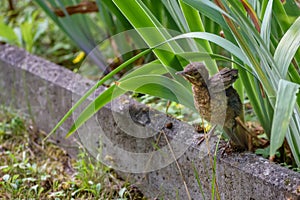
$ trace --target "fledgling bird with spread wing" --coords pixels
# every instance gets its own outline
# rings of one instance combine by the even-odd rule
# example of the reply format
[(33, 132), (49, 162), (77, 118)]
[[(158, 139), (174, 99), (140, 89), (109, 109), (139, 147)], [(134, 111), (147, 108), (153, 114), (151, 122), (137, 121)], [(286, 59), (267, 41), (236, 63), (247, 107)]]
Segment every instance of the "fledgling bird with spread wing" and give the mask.
[(225, 68), (221, 70), (213, 76), (209, 77), (208, 71), (206, 67), (203, 63), (197, 62), (188, 64), (183, 71), (176, 73), (181, 75), (192, 84), (192, 88), (194, 99), (194, 103), (196, 108), (201, 116), (206, 120), (214, 124), (221, 125), (233, 143), (235, 145), (241, 148), (246, 149), (248, 145), (248, 140), (247, 135), (243, 129), (237, 122), (236, 119), (238, 117), (242, 114), (242, 104), (238, 94), (236, 90), (232, 86), (238, 77), (238, 71), (235, 69), (231, 69)]

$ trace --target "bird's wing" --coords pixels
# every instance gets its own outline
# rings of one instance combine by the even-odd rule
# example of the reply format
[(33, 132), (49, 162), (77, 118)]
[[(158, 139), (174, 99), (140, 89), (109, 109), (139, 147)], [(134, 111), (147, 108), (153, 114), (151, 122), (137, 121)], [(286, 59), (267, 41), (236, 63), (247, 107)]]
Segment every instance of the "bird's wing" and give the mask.
[(231, 86), (236, 80), (238, 77), (238, 71), (235, 69), (231, 69), (225, 68), (221, 70), (220, 71), (210, 78), (209, 77), (208, 84), (209, 90), (212, 92), (220, 92), (225, 90)]

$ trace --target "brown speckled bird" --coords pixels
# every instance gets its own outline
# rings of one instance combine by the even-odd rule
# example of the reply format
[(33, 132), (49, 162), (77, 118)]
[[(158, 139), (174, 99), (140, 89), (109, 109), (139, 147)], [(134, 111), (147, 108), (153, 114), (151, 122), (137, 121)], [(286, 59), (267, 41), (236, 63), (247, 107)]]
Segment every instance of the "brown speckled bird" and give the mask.
[(232, 86), (238, 77), (238, 71), (235, 69), (231, 69), (225, 68), (221, 70), (213, 76), (209, 78), (209, 74), (206, 67), (203, 63), (196, 62), (188, 64), (183, 71), (176, 73), (181, 75), (192, 84), (192, 88), (194, 97), (194, 103), (196, 108), (201, 116), (206, 120), (214, 124), (221, 125), (226, 133), (230, 138), (233, 144), (237, 147), (241, 148), (246, 149), (248, 145), (248, 139), (246, 134), (236, 121), (236, 117), (240, 116), (242, 112), (242, 104), (240, 100), (239, 96), (237, 92)]

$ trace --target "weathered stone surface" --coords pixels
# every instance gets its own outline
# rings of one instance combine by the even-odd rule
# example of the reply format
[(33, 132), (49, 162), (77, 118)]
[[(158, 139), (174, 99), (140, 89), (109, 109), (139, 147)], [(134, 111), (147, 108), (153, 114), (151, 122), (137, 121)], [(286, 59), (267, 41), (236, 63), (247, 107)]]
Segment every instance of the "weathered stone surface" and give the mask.
[[(187, 187), (192, 199), (210, 199), (212, 194), (212, 161), (207, 152), (214, 149), (217, 138), (212, 136), (208, 148), (205, 142), (199, 145), (195, 144), (193, 127), (158, 112), (145, 107), (124, 96), (107, 105), (78, 130), (72, 137), (65, 139), (65, 135), (80, 112), (91, 102), (95, 95), (91, 96), (59, 129), (52, 137), (72, 155), (75, 156), (80, 142), (95, 157), (100, 155), (105, 163), (115, 167), (120, 170), (119, 174), (135, 183), (148, 197), (164, 197), (164, 199), (189, 199), (186, 191)], [(74, 102), (80, 98), (94, 83), (57, 65), (38, 57), (30, 55), (23, 50), (7, 45), (0, 45), (0, 103), (21, 111), (34, 121), (38, 127), (48, 132), (52, 129), (61, 118), (71, 107)], [(225, 155), (218, 153), (216, 172), (218, 189), (221, 199), (300, 199), (300, 174), (271, 163), (267, 160), (248, 153)], [(168, 147), (165, 134), (178, 158), (176, 162), (172, 162), (156, 170), (147, 170), (147, 166), (142, 165), (126, 152), (135, 152), (137, 160), (141, 154), (154, 152), (155, 158), (149, 158), (149, 167), (154, 166), (158, 163), (163, 163), (172, 157), (173, 152), (164, 147)], [(159, 157), (152, 145), (159, 140), (157, 144), (160, 149), (167, 157)], [(144, 169), (147, 173), (137, 170), (138, 173), (123, 172), (131, 168)], [(115, 147), (124, 150), (124, 155), (110, 152)], [(200, 187), (197, 182), (195, 170), (199, 177)], [(96, 94), (103, 92), (105, 88), (100, 88)], [(106, 148), (111, 143), (112, 147)], [(101, 146), (101, 153), (98, 152)], [(103, 137), (107, 139), (98, 139)]]

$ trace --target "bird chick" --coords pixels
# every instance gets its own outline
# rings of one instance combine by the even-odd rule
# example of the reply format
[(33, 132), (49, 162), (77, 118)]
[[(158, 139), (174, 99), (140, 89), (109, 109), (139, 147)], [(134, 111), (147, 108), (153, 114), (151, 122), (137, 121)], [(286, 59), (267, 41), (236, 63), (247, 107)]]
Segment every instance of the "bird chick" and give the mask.
[(208, 71), (206, 67), (203, 63), (197, 62), (188, 64), (183, 71), (175, 73), (181, 75), (188, 81), (192, 84), (192, 88), (194, 99), (194, 103), (197, 110), (202, 117), (213, 124), (217, 124), (222, 126), (224, 130), (231, 140), (234, 145), (240, 148), (246, 149), (248, 145), (248, 139), (246, 133), (244, 133), (243, 128), (238, 127), (239, 125), (236, 120), (242, 113), (242, 104), (238, 94), (236, 90), (231, 85), (237, 80), (238, 76), (238, 70), (225, 68), (221, 70), (213, 76), (209, 77)]

